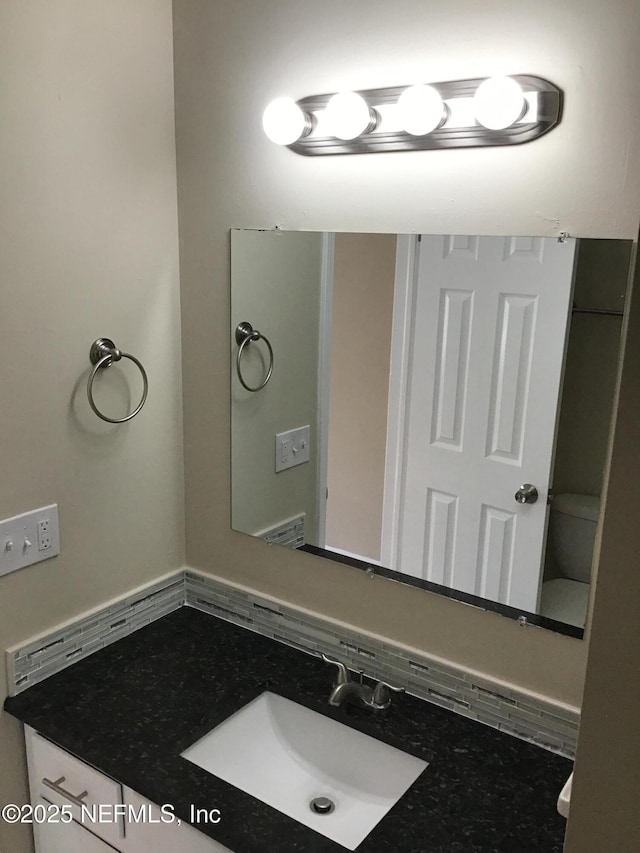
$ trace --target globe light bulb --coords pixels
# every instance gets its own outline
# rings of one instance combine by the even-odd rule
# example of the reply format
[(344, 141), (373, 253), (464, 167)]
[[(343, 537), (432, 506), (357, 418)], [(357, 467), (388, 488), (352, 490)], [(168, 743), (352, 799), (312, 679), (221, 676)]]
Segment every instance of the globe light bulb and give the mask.
[(522, 118), (526, 109), (526, 103), (522, 89), (516, 81), (508, 77), (496, 77), (485, 80), (478, 88), (473, 99), (475, 116), (478, 123), (489, 129), (503, 129), (509, 127)]
[(280, 97), (271, 102), (264, 111), (262, 121), (264, 132), (270, 140), (279, 145), (289, 145), (297, 141), (308, 132), (311, 126), (309, 118), (292, 98)]
[(344, 140), (350, 140), (354, 139), (363, 133), (375, 127), (375, 115), (361, 96), (353, 92), (343, 92), (332, 96), (325, 109), (325, 126), (328, 134)]
[(400, 96), (397, 103), (400, 122), (404, 130), (411, 135), (420, 136), (426, 135), (441, 126), (447, 118), (447, 109), (440, 94), (434, 87), (427, 85), (417, 85), (407, 88)]

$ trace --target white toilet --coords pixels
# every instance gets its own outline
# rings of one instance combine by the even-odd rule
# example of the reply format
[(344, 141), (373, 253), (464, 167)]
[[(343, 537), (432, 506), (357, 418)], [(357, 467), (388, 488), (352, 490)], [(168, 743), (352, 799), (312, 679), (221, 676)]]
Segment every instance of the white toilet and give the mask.
[(600, 508), (600, 497), (565, 493), (557, 495), (551, 503), (549, 529), (550, 545), (560, 577), (544, 582), (542, 587), (540, 611), (541, 615), (579, 627), (584, 627), (587, 612), (592, 559), (596, 531)]

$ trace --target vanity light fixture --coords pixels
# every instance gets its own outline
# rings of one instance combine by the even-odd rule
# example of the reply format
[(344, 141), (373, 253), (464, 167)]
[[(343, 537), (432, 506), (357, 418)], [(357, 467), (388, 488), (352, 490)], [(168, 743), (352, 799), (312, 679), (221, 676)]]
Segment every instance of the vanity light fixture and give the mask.
[(269, 105), (263, 114), (263, 127), (269, 139), (307, 156), (338, 154), (510, 145), (531, 141), (552, 129), (561, 119), (562, 92), (546, 79), (530, 75), (516, 75), (511, 77), (482, 78), (311, 96), (295, 101), (289, 98), (278, 98)]

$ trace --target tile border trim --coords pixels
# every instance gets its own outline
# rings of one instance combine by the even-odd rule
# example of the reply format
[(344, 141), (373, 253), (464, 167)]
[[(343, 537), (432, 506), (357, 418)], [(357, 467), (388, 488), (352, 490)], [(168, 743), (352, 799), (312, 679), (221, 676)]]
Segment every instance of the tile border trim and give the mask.
[(188, 606), (243, 627), (307, 653), (317, 655), (322, 651), (339, 658), (350, 668), (403, 687), (417, 697), (571, 759), (575, 754), (580, 715), (576, 709), (549, 701), (530, 693), (497, 682), (444, 661), (384, 640), (202, 573), (187, 568), (141, 588), (58, 628), (8, 650), (6, 654), (9, 695), (15, 695), (151, 622), (183, 606)]
[(185, 602), (185, 572), (180, 571), (127, 594), (62, 625), (50, 632), (41, 634), (25, 643), (6, 650), (8, 692), (11, 697), (40, 682), (104, 647), (136, 631), (145, 625), (183, 606)]
[(577, 710), (497, 682), (449, 663), (353, 629), (233, 585), (211, 576), (187, 570), (185, 574), (186, 605), (246, 628), (310, 654), (318, 655), (322, 651), (343, 661), (352, 670), (364, 670), (365, 674), (406, 688), (408, 692), (420, 698), (571, 759), (575, 757), (579, 718)]

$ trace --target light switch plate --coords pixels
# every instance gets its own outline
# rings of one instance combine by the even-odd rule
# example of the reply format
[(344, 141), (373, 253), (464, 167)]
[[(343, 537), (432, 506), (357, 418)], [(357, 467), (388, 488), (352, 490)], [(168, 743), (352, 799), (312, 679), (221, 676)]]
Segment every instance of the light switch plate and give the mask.
[(0, 576), (58, 555), (60, 552), (57, 503), (0, 521)]
[(310, 425), (276, 434), (275, 439), (275, 472), (277, 473), (292, 467), (308, 462), (310, 457)]

